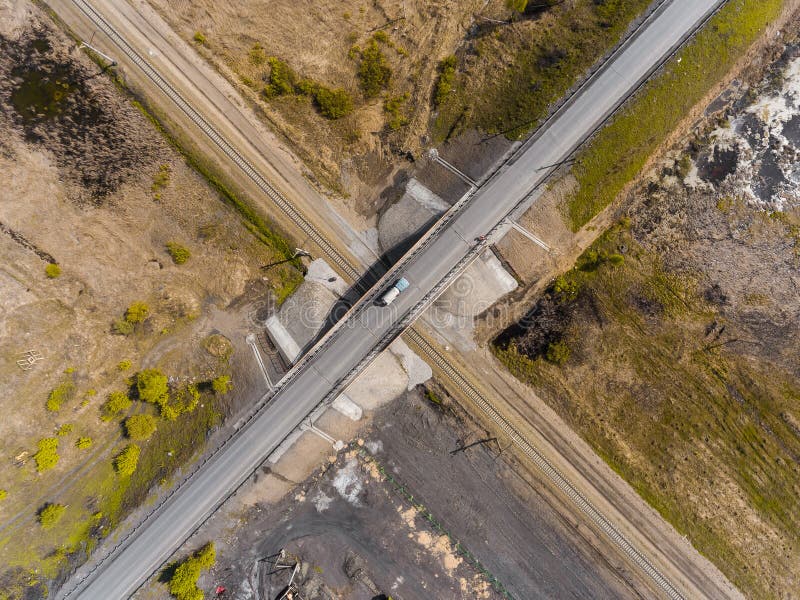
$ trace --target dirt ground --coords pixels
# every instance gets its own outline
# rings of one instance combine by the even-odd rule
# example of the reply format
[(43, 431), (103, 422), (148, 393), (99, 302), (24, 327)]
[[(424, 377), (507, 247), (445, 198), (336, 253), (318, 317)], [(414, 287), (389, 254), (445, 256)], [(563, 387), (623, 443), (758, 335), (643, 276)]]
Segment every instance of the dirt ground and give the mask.
[[(101, 422), (98, 408), (111, 392), (129, 387), (128, 377), (143, 367), (159, 367), (172, 377), (173, 385), (206, 380), (223, 371), (235, 374), (238, 358), (209, 353), (203, 343), (215, 331), (234, 338), (235, 353), (252, 351), (242, 341), (248, 325), (248, 303), (265, 297), (281, 272), (259, 270), (278, 256), (276, 251), (254, 239), (237, 216), (162, 137), (144, 115), (116, 89), (110, 79), (30, 3), (0, 3), (0, 203), (0, 409), (5, 416), (0, 425), (0, 450), (5, 466), (0, 472), (0, 487), (9, 494), (0, 504), (0, 561), (7, 567), (38, 570), (54, 547), (73, 545), (92, 510), (88, 500), (109, 474), (111, 457), (122, 441), (119, 420)], [(54, 468), (38, 475), (32, 457), (39, 439), (52, 436), (65, 424), (59, 439), (59, 461)], [(130, 335), (115, 335), (112, 325), (137, 300), (148, 304), (151, 315)], [(37, 508), (56, 500), (70, 506), (58, 530), (44, 534), (35, 522)], [(52, 389), (65, 384), (69, 392), (59, 412), (48, 411), (45, 406)], [(176, 264), (168, 253), (167, 242), (178, 242), (192, 254), (185, 264)], [(91, 437), (94, 443), (88, 451), (76, 448), (78, 437)], [(9, 542), (23, 532), (32, 541), (23, 547)], [(238, 402), (237, 391), (221, 407), (223, 412)], [(61, 271), (51, 278), (44, 269), (56, 262)], [(122, 361), (131, 361), (128, 370), (117, 368)]]
[[(536, 484), (521, 477), (494, 440), (486, 441), (486, 433), (472, 425), (459, 407), (434, 384), (432, 397), (419, 387), (379, 410), (369, 429), (336, 457), (288, 493), (270, 470), (250, 486), (257, 487), (264, 478), (276, 492), (247, 509), (225, 508), (195, 535), (196, 544), (214, 538), (218, 553), (217, 565), (201, 578), (201, 587), (209, 591), (222, 584), (227, 598), (274, 598), (286, 584), (291, 570), (276, 569), (274, 563), (300, 565), (297, 578), (304, 597), (366, 599), (388, 596), (396, 598), (432, 597), (445, 599), (566, 597), (585, 598), (629, 598), (638, 596), (574, 528), (562, 521), (536, 489)], [(163, 587), (155, 585), (140, 593), (140, 598), (165, 598)], [(238, 494), (250, 498), (247, 488)]]
[[(422, 145), (431, 109), (431, 96), (439, 60), (452, 53), (465, 34), (474, 13), (483, 3), (479, 1), (452, 4), (422, 0), (384, 0), (343, 5), (339, 2), (308, 3), (287, 1), (218, 3), (208, 2), (168, 2), (153, 0), (152, 4), (186, 40), (193, 40), (196, 32), (202, 32), (206, 41), (197, 49), (239, 86), (241, 92), (260, 107), (268, 120), (284, 135), (325, 187), (351, 198), (357, 211), (369, 214), (376, 190), (382, 188), (409, 151), (414, 152)], [(286, 62), (301, 78), (307, 78), (333, 88), (345, 88), (354, 99), (355, 109), (349, 116), (333, 121), (322, 118), (307, 98), (294, 96), (265, 99), (261, 91), (271, 71), (265, 61), (250, 58), (254, 45), (259, 44), (265, 57), (275, 56)], [(350, 56), (352, 46), (365, 47), (376, 31), (387, 34), (389, 42), (380, 45), (393, 73), (388, 89), (377, 98), (364, 100), (356, 75), (358, 61)], [(394, 132), (385, 125), (389, 118), (383, 109), (384, 97), (396, 97), (409, 94), (400, 111), (407, 124)]]
[(634, 190), (621, 222), (600, 238), (571, 269), (538, 297), (523, 319), (496, 339), (499, 357), (594, 447), (620, 474), (748, 596), (793, 598), (798, 588), (798, 499), (800, 495), (800, 429), (797, 425), (800, 406), (798, 258), (800, 215), (796, 169), (800, 52), (795, 44), (753, 86), (737, 81), (707, 108), (714, 119), (695, 130), (682, 148), (657, 164), (652, 177)]

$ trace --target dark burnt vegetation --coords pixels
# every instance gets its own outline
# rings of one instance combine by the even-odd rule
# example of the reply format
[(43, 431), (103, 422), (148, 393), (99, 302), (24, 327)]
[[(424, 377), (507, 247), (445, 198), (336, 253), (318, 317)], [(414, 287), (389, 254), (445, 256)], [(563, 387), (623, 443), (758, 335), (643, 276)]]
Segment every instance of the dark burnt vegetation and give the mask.
[(79, 194), (81, 202), (99, 206), (128, 179), (138, 174), (157, 149), (156, 138), (138, 132), (130, 121), (140, 118), (135, 109), (119, 97), (108, 83), (100, 67), (75, 59), (74, 50), (54, 45), (49, 40), (51, 33), (47, 27), (39, 27), (16, 41), (0, 36), (0, 118), (19, 131), (27, 142), (41, 146), (51, 152), (65, 179), (82, 188)]

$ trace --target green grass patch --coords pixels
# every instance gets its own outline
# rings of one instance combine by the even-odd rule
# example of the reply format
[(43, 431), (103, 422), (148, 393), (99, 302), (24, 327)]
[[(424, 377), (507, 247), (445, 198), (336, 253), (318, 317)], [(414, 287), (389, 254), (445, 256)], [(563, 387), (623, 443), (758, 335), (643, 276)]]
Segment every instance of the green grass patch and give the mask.
[(732, 0), (719, 11), (685, 48), (665, 66), (662, 72), (648, 83), (594, 138), (578, 155), (573, 170), (579, 184), (577, 194), (568, 201), (567, 210), (571, 227), (575, 231), (587, 223), (613, 200), (640, 171), (650, 155), (716, 82), (721, 80), (764, 30), (779, 14), (783, 4), (782, 0)]
[(546, 20), (526, 19), (503, 25), (482, 24), (484, 31), (474, 41), (470, 52), (464, 58), (461, 72), (451, 75), (449, 62), (440, 67), (440, 78), (433, 99), (439, 110), (433, 126), (434, 139), (443, 140), (464, 128), (476, 128), (488, 133), (501, 133), (512, 139), (519, 139), (536, 127), (547, 114), (551, 106), (563, 96), (602, 54), (618, 43), (628, 26), (650, 4), (650, 0), (618, 0), (599, 2), (592, 0), (579, 0), (549, 8)]
[[(622, 223), (600, 237), (571, 270), (558, 277), (547, 293), (568, 309), (562, 316), (567, 324), (559, 339), (571, 352), (563, 363), (548, 356), (554, 344), (532, 356), (520, 350), (532, 346), (527, 340), (555, 319), (550, 312), (532, 309), (521, 328), (510, 329), (512, 335), (498, 338), (492, 350), (514, 375), (535, 388), (554, 410), (589, 442), (598, 454), (703, 554), (709, 558), (749, 597), (767, 598), (784, 595), (764, 573), (786, 572), (800, 555), (800, 468), (800, 439), (786, 415), (797, 410), (796, 378), (772, 364), (720, 343), (728, 339), (719, 331), (725, 318), (704, 297), (694, 275), (666, 270), (660, 258), (643, 250)], [(773, 531), (781, 540), (781, 550), (758, 532)], [(611, 259), (623, 245), (627, 249), (621, 264)]]

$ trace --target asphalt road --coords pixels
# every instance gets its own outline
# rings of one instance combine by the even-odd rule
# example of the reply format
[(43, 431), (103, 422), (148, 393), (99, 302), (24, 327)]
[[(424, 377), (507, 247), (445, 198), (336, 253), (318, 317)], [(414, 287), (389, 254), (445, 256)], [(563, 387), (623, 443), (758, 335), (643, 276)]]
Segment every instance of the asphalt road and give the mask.
[(526, 151), (487, 182), (453, 220), (408, 260), (402, 272), (412, 285), (391, 307), (368, 306), (335, 330), (335, 334), (312, 362), (283, 387), (267, 406), (216, 453), (119, 547), (82, 582), (69, 582), (58, 595), (103, 600), (129, 597), (211, 513), (330, 392), (333, 387), (355, 369), (378, 344), (397, 333), (395, 325), (425, 298), (471, 250), (475, 237), (487, 233), (551, 171), (551, 166), (560, 163), (598, 126), (663, 57), (717, 5), (720, 0), (674, 0), (618, 54), (527, 144)]

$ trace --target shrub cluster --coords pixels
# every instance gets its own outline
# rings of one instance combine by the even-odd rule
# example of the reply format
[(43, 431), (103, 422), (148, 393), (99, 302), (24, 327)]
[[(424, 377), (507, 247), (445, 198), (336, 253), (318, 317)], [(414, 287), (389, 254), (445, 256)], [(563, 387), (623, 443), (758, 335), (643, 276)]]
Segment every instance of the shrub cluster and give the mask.
[(127, 418), (124, 423), (125, 430), (127, 437), (133, 440), (148, 440), (156, 430), (156, 420), (152, 415), (144, 414), (137, 414)]
[(409, 98), (408, 94), (405, 94), (388, 98), (384, 101), (384, 111), (389, 118), (388, 123), (389, 130), (395, 131), (406, 125), (408, 121), (403, 112), (402, 108)]
[(151, 189), (154, 194), (154, 198), (157, 200), (161, 200), (161, 190), (165, 188), (169, 184), (171, 173), (169, 165), (165, 164), (161, 164), (158, 171), (154, 177)]
[(143, 302), (134, 302), (126, 309), (125, 318), (129, 323), (136, 324), (140, 323), (147, 319), (150, 313), (149, 306)]
[(114, 458), (113, 463), (115, 469), (120, 476), (130, 476), (136, 471), (141, 451), (139, 446), (135, 444), (129, 444)]
[(47, 277), (53, 279), (59, 277), (61, 273), (61, 267), (56, 263), (48, 263), (45, 268), (45, 273)]
[(189, 249), (177, 242), (171, 241), (166, 244), (167, 250), (171, 257), (174, 263), (180, 265), (185, 263), (191, 256)]
[(63, 516), (66, 509), (63, 505), (50, 503), (44, 506), (38, 513), (38, 521), (43, 529), (49, 529), (56, 525)]
[(136, 384), (139, 397), (142, 401), (158, 405), (160, 405), (167, 402), (169, 397), (168, 378), (158, 369), (146, 369), (139, 372), (137, 376)]
[(248, 57), (250, 63), (256, 66), (262, 65), (266, 62), (267, 58), (266, 53), (264, 49), (259, 43), (255, 43), (249, 52)]
[(167, 376), (157, 369), (146, 369), (137, 374), (137, 389), (141, 400), (158, 406), (161, 417), (171, 421), (175, 420), (180, 414), (193, 411), (199, 403), (200, 393), (196, 386), (191, 384), (176, 392), (171, 401)]
[(361, 53), (361, 61), (358, 68), (358, 76), (365, 98), (373, 98), (379, 95), (382, 90), (387, 88), (391, 79), (392, 71), (385, 56), (379, 47), (377, 41), (373, 38)]
[(90, 448), (93, 444), (92, 438), (88, 437), (82, 437), (77, 438), (76, 445), (77, 449), (86, 449)]
[(313, 86), (312, 96), (319, 111), (324, 117), (333, 120), (341, 118), (345, 116), (351, 112), (353, 108), (353, 102), (349, 93), (342, 88), (330, 89), (320, 85)]
[(59, 456), (57, 452), (58, 446), (58, 437), (39, 439), (38, 446), (38, 451), (34, 454), (33, 458), (37, 465), (37, 471), (42, 472), (52, 468), (59, 462)]
[(294, 72), (287, 63), (275, 57), (269, 57), (268, 62), (270, 68), (270, 72), (268, 82), (264, 89), (264, 93), (268, 98), (283, 95), (290, 95), (295, 93), (298, 78)]
[(68, 379), (52, 390), (48, 397), (46, 405), (47, 410), (53, 412), (59, 411), (64, 403), (70, 400), (74, 396), (75, 388), (74, 384), (71, 379)]
[(441, 105), (452, 90), (455, 79), (457, 59), (453, 54), (442, 60), (439, 65), (439, 77), (434, 94), (434, 105), (437, 106)]
[(123, 392), (116, 391), (111, 393), (106, 401), (101, 407), (101, 419), (105, 421), (109, 421), (116, 417), (121, 412), (128, 409), (131, 406), (132, 402), (128, 396)]
[(353, 101), (349, 93), (341, 88), (332, 89), (307, 79), (299, 79), (292, 69), (287, 64), (276, 57), (270, 57), (268, 61), (270, 66), (270, 73), (268, 83), (264, 89), (264, 95), (268, 98), (279, 96), (297, 94), (310, 97), (320, 114), (329, 119), (335, 120), (343, 117), (353, 111)]
[(232, 387), (229, 375), (222, 375), (215, 378), (212, 382), (212, 388), (216, 394), (224, 395), (228, 393)]
[(149, 306), (145, 303), (139, 301), (132, 304), (127, 308), (124, 317), (114, 322), (113, 327), (114, 332), (121, 335), (129, 335), (133, 333), (136, 325), (145, 321), (150, 314)]
[(570, 355), (570, 350), (564, 341), (556, 341), (558, 342), (553, 342), (548, 345), (545, 356), (546, 360), (557, 365), (562, 365), (567, 361)]
[(216, 558), (213, 542), (209, 542), (199, 550), (176, 567), (168, 583), (169, 592), (178, 600), (198, 600), (203, 598), (203, 592), (197, 588), (197, 582), (202, 571), (207, 569), (214, 565)]

